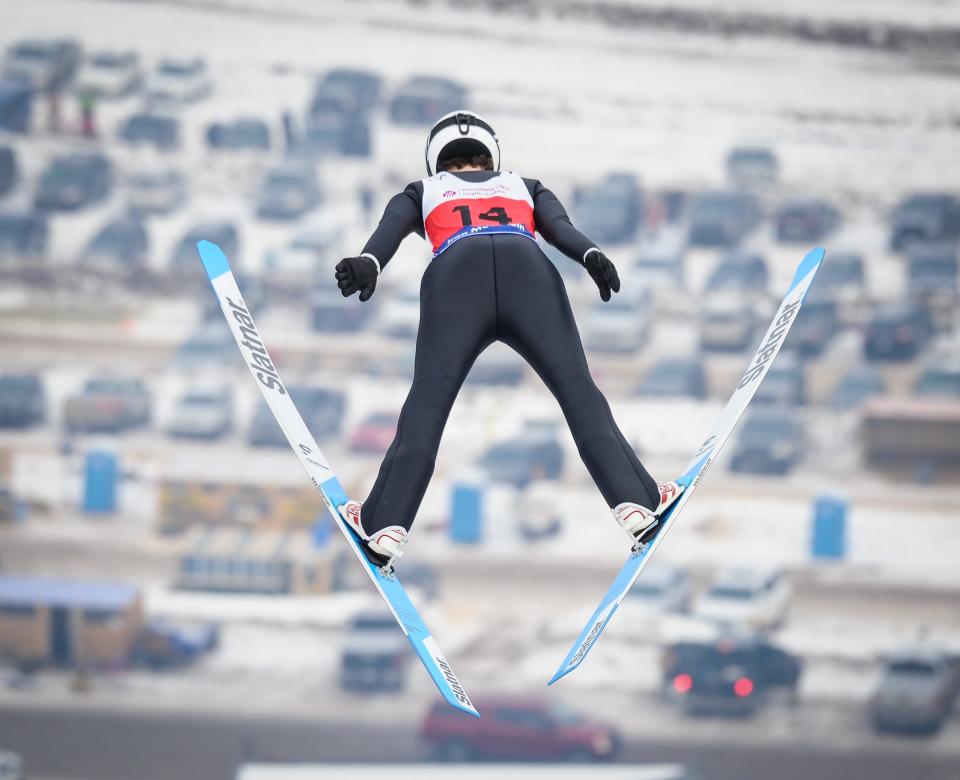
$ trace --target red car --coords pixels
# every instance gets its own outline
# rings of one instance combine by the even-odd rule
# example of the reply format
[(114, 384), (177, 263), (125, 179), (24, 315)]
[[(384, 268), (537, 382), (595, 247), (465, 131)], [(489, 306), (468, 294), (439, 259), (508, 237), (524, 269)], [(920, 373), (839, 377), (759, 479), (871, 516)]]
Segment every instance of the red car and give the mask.
[(392, 412), (377, 412), (369, 416), (353, 433), (350, 444), (352, 450), (358, 452), (370, 452), (383, 453), (388, 449), (396, 433), (398, 421), (398, 415)]
[(451, 708), (445, 703), (437, 702), (427, 715), (421, 730), (421, 738), (430, 746), (437, 757), (443, 760), (459, 762), (488, 757), (543, 760), (600, 761), (613, 759), (620, 747), (620, 736), (614, 728), (604, 723), (587, 719), (550, 700), (518, 697), (500, 697), (472, 701), (483, 716), (479, 720)]

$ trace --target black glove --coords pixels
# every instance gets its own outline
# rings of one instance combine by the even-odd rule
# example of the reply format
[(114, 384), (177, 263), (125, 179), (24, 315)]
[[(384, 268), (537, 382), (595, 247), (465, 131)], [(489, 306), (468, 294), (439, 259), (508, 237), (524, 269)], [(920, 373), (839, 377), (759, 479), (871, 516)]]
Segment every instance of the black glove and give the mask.
[(369, 257), (360, 256), (345, 258), (338, 263), (335, 268), (335, 275), (338, 286), (345, 298), (359, 291), (360, 295), (359, 300), (364, 303), (373, 295), (376, 286), (378, 274), (376, 263)]
[(601, 298), (605, 303), (611, 299), (611, 290), (618, 293), (620, 289), (620, 280), (614, 264), (598, 249), (591, 249), (586, 253), (584, 264), (592, 279), (598, 286)]

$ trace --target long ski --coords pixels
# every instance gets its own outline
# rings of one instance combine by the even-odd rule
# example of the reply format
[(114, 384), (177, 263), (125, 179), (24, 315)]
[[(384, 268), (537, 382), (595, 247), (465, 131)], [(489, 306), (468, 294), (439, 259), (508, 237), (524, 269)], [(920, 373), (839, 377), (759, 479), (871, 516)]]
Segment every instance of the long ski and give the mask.
[(685, 472), (676, 481), (685, 488), (680, 496), (662, 517), (656, 535), (646, 544), (636, 546), (570, 650), (548, 684), (552, 684), (578, 667), (583, 661), (662, 541), (739, 421), (778, 353), (801, 307), (805, 296), (825, 255), (823, 248), (814, 248), (804, 257), (797, 269), (791, 284), (756, 353), (710, 434), (691, 459)]
[(480, 717), (396, 575), (372, 563), (363, 552), (357, 538), (344, 521), (337, 508), (348, 500), (338, 479), (305, 424), (280, 377), (242, 297), (226, 256), (218, 246), (206, 240), (197, 243), (200, 258), (236, 342), (265, 399), (294, 452), (361, 563), (443, 697), (450, 705), (473, 716)]

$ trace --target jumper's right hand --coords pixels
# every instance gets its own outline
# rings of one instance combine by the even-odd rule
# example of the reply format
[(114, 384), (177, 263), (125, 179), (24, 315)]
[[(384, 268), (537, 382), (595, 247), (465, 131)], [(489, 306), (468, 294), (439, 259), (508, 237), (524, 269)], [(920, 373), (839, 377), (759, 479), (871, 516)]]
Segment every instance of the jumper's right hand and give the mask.
[(335, 275), (338, 286), (345, 298), (359, 291), (359, 300), (364, 303), (374, 294), (378, 275), (377, 263), (369, 257), (365, 256), (343, 258), (335, 268)]
[(609, 301), (611, 297), (611, 291), (620, 292), (620, 280), (614, 264), (599, 249), (591, 249), (585, 254), (584, 265), (591, 277), (597, 285), (603, 302)]

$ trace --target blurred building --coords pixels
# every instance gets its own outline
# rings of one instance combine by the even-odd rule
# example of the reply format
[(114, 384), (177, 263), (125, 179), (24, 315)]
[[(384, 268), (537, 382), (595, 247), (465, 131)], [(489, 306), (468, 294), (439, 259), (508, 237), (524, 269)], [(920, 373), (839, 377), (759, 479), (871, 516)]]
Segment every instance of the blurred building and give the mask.
[(129, 658), (143, 623), (143, 608), (139, 590), (126, 584), (51, 580), (9, 576), (0, 578), (0, 655), (8, 656), (19, 663), (96, 666), (123, 663)]

